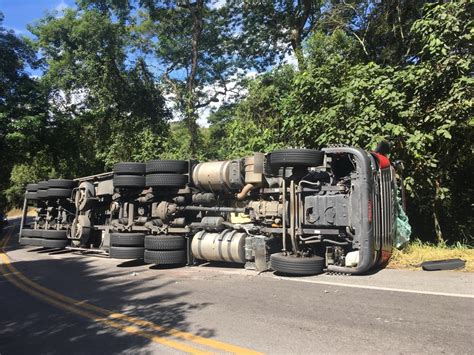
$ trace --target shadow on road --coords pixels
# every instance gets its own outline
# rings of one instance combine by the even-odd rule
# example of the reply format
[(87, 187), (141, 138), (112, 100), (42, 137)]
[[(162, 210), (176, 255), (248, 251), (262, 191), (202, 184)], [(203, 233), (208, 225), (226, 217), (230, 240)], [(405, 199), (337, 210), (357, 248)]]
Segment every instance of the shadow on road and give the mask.
[[(187, 320), (187, 315), (207, 307), (211, 303), (192, 303), (181, 301), (182, 298), (191, 292), (172, 292), (166, 288), (175, 282), (171, 280), (159, 282), (157, 275), (146, 277), (134, 276), (133, 269), (122, 267), (104, 267), (91, 258), (65, 254), (59, 259), (40, 259), (28, 261), (13, 261), (14, 267), (38, 284), (80, 301), (84, 301), (111, 310), (145, 319), (162, 327), (190, 331), (192, 325)], [(0, 320), (0, 354), (19, 353), (106, 353), (129, 352), (141, 349), (152, 341), (135, 335), (129, 335), (113, 328), (108, 328), (101, 324), (75, 314), (68, 313), (30, 295), (10, 284), (4, 277), (0, 277), (0, 303), (2, 310)], [(208, 337), (215, 337), (215, 330), (193, 325), (192, 330), (193, 334)], [(21, 248), (16, 235), (11, 237), (7, 253)], [(39, 247), (27, 250), (32, 253), (57, 253), (53, 250), (44, 250)]]

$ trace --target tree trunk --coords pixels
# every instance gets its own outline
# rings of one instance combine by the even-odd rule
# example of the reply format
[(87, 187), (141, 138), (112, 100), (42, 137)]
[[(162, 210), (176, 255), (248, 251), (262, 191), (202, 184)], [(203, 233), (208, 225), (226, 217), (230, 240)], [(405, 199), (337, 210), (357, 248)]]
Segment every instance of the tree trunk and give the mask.
[(204, 0), (198, 0), (191, 6), (189, 6), (193, 20), (192, 46), (191, 51), (191, 69), (189, 77), (188, 77), (186, 89), (187, 89), (185, 113), (186, 126), (190, 135), (190, 152), (193, 157), (197, 154), (199, 143), (199, 132), (197, 122), (195, 87), (196, 87), (196, 78), (198, 66), (199, 54), (199, 44), (203, 28), (203, 14)]
[(297, 60), (298, 65), (298, 69), (301, 71), (305, 69), (305, 62), (301, 41), (301, 34), (299, 30), (295, 28), (291, 30), (291, 45), (294, 53)]
[(442, 230), (439, 221), (437, 210), (438, 203), (436, 202), (439, 200), (439, 196), (440, 184), (439, 179), (435, 179), (435, 194), (433, 204), (432, 206), (433, 210), (432, 216), (433, 218), (434, 226), (436, 237), (437, 243), (441, 243), (445, 241), (444, 240)]

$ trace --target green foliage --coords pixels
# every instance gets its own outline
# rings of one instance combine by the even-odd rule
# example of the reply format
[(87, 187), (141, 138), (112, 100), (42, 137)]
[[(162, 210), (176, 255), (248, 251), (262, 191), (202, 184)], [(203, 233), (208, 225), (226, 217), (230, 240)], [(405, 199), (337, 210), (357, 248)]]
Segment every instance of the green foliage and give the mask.
[(142, 158), (150, 144), (159, 151), (163, 149), (161, 136), (167, 132), (167, 120), (169, 116), (164, 104), (164, 100), (154, 78), (143, 59), (139, 56), (132, 61), (127, 52), (127, 48), (132, 44), (130, 28), (123, 23), (113, 21), (110, 14), (95, 10), (81, 11), (68, 9), (60, 19), (49, 15), (29, 30), (37, 37), (36, 45), (41, 51), (47, 64), (47, 71), (41, 79), (49, 89), (49, 96), (53, 103), (51, 119), (59, 123), (69, 125), (69, 135), (83, 138), (79, 144), (82, 149), (93, 147), (94, 157), (84, 154), (86, 164), (112, 166), (116, 161)]
[(361, 63), (357, 56), (358, 40), (343, 31), (335, 31), (330, 34), (314, 33), (305, 46), (306, 69), (297, 73), (291, 69), (276, 70), (262, 76), (250, 83), (248, 96), (234, 108), (235, 118), (226, 125), (228, 149), (237, 154), (246, 154), (254, 150), (268, 150), (282, 146), (317, 148), (331, 144), (349, 144), (372, 150), (381, 139), (388, 139), (393, 143), (392, 158), (405, 160), (407, 176), (405, 182), (411, 197), (409, 213), (417, 234), (424, 235), (426, 239), (472, 241), (472, 234), (469, 229), (473, 221), (471, 212), (473, 190), (470, 184), (473, 169), (472, 120), (472, 37), (469, 2), (461, 1), (428, 6), (424, 17), (414, 22), (410, 36), (417, 41), (416, 46), (422, 49), (417, 57), (412, 57), (408, 66), (389, 66), (371, 62)]
[[(283, 146), (317, 148), (331, 144), (350, 144), (372, 150), (382, 138), (393, 142), (392, 159), (404, 159), (406, 168), (405, 184), (410, 196), (409, 215), (415, 234), (427, 240), (472, 242), (472, 214), (473, 127), (472, 1), (374, 0), (335, 1), (229, 1), (224, 4), (213, 0), (171, 1), (78, 0), (76, 10), (66, 10), (60, 18), (49, 14), (30, 29), (36, 38), (30, 42), (0, 27), (0, 153), (0, 203), (17, 204), (24, 184), (38, 179), (56, 176), (68, 177), (101, 172), (120, 160), (145, 160), (153, 158), (198, 159), (220, 159), (246, 156), (254, 151), (270, 151)], [(238, 100), (224, 105), (210, 116), (208, 128), (197, 127), (198, 113), (220, 98), (230, 96), (229, 82), (239, 82), (248, 69), (264, 72), (236, 87)], [(166, 108), (162, 90), (166, 91), (180, 120), (169, 124), (170, 114)], [(42, 63), (44, 72), (40, 79), (32, 79), (26, 70)], [(279, 64), (289, 52), (297, 57), (298, 67)], [(41, 52), (41, 62), (36, 58), (35, 49)]]

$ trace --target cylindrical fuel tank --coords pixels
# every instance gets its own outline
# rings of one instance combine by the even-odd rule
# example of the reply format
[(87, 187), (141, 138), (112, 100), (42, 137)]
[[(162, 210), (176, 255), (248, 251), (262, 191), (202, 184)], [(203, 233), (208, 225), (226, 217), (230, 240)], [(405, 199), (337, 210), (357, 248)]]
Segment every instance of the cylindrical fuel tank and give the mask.
[(195, 258), (210, 261), (222, 261), (240, 263), (245, 263), (245, 240), (248, 234), (229, 229), (228, 229), (218, 233), (214, 233), (203, 231), (196, 233), (193, 238), (191, 247)]
[(192, 179), (196, 187), (202, 190), (209, 191), (228, 191), (238, 190), (243, 187), (244, 183), (241, 170), (241, 163), (236, 160), (232, 161), (228, 161), (206, 162), (198, 164), (193, 168)]

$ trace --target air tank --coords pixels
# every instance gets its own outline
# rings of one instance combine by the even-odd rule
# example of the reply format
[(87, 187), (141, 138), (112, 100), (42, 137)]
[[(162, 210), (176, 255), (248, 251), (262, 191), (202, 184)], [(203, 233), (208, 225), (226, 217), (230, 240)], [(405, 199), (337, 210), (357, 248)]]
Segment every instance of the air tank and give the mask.
[(213, 261), (221, 261), (239, 263), (245, 263), (245, 241), (248, 234), (229, 229), (227, 229), (219, 233), (214, 233), (205, 231), (201, 231), (195, 234), (192, 241), (191, 248), (195, 258), (202, 260)]
[(205, 162), (196, 165), (193, 169), (192, 178), (194, 185), (201, 190), (214, 192), (217, 191), (235, 191), (241, 189), (244, 184), (242, 173), (242, 165), (240, 161), (236, 160), (228, 161)]

